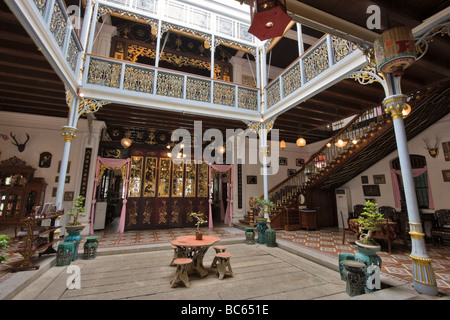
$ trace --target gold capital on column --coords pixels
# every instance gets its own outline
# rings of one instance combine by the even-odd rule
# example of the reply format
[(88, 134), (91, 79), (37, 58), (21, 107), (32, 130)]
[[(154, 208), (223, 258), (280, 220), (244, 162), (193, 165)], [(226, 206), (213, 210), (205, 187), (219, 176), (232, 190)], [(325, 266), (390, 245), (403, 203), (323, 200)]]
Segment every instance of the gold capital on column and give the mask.
[(406, 96), (402, 95), (396, 95), (398, 96), (393, 96), (386, 98), (383, 102), (383, 106), (385, 107), (385, 111), (386, 113), (390, 113), (393, 119), (398, 119), (403, 117), (402, 111), (407, 109), (408, 107), (407, 103), (406, 102)]
[(62, 135), (64, 138), (65, 142), (71, 142), (74, 137), (75, 139), (77, 130), (78, 129), (71, 127), (66, 126), (62, 128)]

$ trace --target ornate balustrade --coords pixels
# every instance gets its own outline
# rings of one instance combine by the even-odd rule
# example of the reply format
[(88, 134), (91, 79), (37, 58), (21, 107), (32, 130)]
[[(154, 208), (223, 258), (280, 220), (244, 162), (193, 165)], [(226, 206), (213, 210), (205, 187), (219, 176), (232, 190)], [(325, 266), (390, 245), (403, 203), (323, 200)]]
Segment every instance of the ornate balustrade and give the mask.
[(335, 36), (325, 35), (315, 44), (311, 47), (300, 57), (295, 61), (284, 71), (270, 83), (265, 88), (267, 99), (267, 108), (271, 108), (281, 101), (295, 92), (303, 86), (304, 87), (321, 74), (332, 70), (332, 67), (354, 52), (359, 51), (354, 43)]
[(46, 39), (50, 39), (59, 52), (59, 53), (74, 77), (77, 77), (83, 49), (71, 21), (71, 17), (67, 13), (64, 1), (60, 0), (34, 0), (29, 2), (29, 9), (31, 9), (44, 28), (46, 35)]
[(88, 69), (83, 80), (84, 87), (99, 87), (117, 89), (119, 93), (126, 94), (132, 92), (142, 93), (147, 97), (164, 97), (174, 99), (183, 99), (187, 101), (203, 102), (225, 107), (231, 107), (242, 110), (252, 111), (256, 114), (259, 110), (259, 90), (254, 88), (197, 76), (149, 66), (140, 65), (124, 61), (89, 55), (87, 57), (87, 65)]

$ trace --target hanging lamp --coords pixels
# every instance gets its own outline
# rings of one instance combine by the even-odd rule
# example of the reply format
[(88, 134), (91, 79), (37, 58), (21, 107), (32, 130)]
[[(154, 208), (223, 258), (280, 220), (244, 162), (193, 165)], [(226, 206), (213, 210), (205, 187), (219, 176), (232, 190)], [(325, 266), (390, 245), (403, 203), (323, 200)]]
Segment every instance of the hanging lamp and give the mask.
[(302, 147), (304, 147), (306, 144), (306, 140), (304, 138), (300, 137), (301, 138), (298, 138), (296, 142), (297, 146)]
[(281, 140), (280, 143), (280, 147), (283, 151), (286, 147), (286, 142), (283, 140)]
[(262, 41), (283, 35), (286, 28), (291, 20), (290, 16), (286, 14), (286, 0), (250, 0), (251, 25), (248, 31), (250, 33)]

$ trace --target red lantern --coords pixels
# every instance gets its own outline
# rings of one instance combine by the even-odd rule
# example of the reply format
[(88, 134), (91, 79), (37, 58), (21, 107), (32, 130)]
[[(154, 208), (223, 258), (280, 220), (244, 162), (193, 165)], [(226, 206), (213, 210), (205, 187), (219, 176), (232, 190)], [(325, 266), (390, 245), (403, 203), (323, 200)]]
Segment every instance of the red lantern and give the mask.
[(290, 23), (291, 19), (286, 12), (286, 0), (250, 0), (251, 18), (252, 22), (248, 32), (252, 34), (262, 41), (280, 36), (282, 36), (288, 24)]

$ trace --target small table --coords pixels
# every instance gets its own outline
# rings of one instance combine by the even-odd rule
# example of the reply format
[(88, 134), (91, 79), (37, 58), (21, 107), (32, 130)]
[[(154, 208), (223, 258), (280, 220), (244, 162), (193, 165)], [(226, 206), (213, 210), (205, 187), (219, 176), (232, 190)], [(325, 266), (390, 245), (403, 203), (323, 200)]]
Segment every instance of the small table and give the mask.
[(217, 237), (204, 235), (202, 240), (196, 240), (195, 235), (190, 236), (182, 236), (171, 242), (175, 246), (177, 247), (178, 257), (181, 258), (191, 258), (193, 261), (187, 272), (191, 273), (195, 271), (202, 277), (208, 276), (208, 272), (203, 265), (203, 259), (209, 247), (221, 240)]

